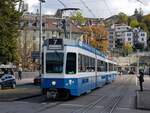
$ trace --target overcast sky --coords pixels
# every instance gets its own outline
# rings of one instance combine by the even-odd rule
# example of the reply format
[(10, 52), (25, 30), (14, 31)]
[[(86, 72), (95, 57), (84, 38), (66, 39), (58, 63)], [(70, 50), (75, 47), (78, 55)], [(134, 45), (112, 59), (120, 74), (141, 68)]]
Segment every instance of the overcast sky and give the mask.
[[(119, 12), (123, 12), (128, 15), (132, 15), (134, 12), (135, 8), (142, 8), (144, 12), (144, 14), (146, 14), (150, 13), (150, 0), (141, 0), (144, 4), (137, 2), (137, 0), (83, 0), (86, 4), (92, 11), (97, 18), (106, 18), (112, 15), (118, 14)], [(65, 7), (57, 1), (59, 0), (45, 0), (47, 1), (42, 5), (43, 7), (43, 13), (46, 14), (54, 14), (58, 8), (60, 9)], [(88, 9), (84, 7), (84, 6), (80, 0), (60, 0), (61, 1), (68, 7), (80, 8), (84, 16), (89, 17), (94, 17), (88, 10)], [(29, 4), (29, 12), (36, 12), (39, 7), (39, 0), (24, 0), (25, 2)]]

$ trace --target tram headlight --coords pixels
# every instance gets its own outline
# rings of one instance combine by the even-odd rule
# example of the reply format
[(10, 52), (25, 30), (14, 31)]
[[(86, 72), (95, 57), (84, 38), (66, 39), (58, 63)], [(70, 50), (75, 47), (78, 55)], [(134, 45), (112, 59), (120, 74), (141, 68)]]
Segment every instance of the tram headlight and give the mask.
[(72, 85), (74, 82), (74, 80), (69, 80), (69, 84)]
[(52, 85), (55, 86), (56, 85), (56, 81), (52, 81)]

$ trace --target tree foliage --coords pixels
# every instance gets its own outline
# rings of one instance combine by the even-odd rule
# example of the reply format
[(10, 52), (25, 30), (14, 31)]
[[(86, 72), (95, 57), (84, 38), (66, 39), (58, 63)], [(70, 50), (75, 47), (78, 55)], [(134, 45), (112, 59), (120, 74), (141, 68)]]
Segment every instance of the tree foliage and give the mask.
[(94, 25), (92, 26), (86, 26), (82, 27), (82, 29), (85, 33), (85, 37), (84, 35), (85, 40), (89, 40), (87, 41), (93, 46), (99, 49), (104, 52), (107, 52), (108, 50), (108, 33), (105, 27), (106, 26), (100, 25)]
[(134, 20), (131, 20), (130, 25), (132, 28), (136, 28), (139, 27), (139, 23), (136, 19), (132, 19)]
[(125, 56), (133, 52), (133, 46), (129, 43), (127, 43), (123, 45), (123, 49), (124, 53)]
[(69, 18), (75, 22), (73, 23), (76, 23), (78, 25), (82, 25), (86, 20), (83, 16), (81, 12), (78, 11), (74, 14), (76, 15), (74, 15)]
[(16, 11), (15, 7), (17, 3), (20, 0), (3, 0), (3, 2), (0, 2), (0, 62), (3, 63), (16, 61), (18, 60), (17, 45), (17, 40), (19, 33), (18, 26), (19, 18), (21, 14), (17, 11)]
[(121, 13), (118, 14), (118, 19), (117, 23), (122, 23), (127, 24), (128, 22), (128, 16), (125, 14), (121, 12)]

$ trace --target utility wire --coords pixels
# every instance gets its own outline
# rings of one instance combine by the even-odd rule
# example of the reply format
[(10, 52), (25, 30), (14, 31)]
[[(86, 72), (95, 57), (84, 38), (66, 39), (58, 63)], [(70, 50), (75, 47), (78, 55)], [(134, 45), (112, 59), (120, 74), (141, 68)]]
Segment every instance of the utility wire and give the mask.
[(113, 15), (113, 14), (110, 8), (109, 7), (109, 6), (106, 1), (107, 0), (103, 0), (103, 1), (105, 4), (106, 8), (107, 8), (109, 13), (112, 15)]
[(66, 8), (68, 7), (60, 0), (57, 0), (58, 2)]
[(135, 0), (138, 2), (144, 5), (146, 5), (143, 1), (139, 0)]
[(84, 6), (84, 8), (85, 6), (87, 10), (91, 13), (94, 18), (96, 18), (96, 16), (93, 12), (87, 5), (83, 0), (80, 0), (81, 2)]

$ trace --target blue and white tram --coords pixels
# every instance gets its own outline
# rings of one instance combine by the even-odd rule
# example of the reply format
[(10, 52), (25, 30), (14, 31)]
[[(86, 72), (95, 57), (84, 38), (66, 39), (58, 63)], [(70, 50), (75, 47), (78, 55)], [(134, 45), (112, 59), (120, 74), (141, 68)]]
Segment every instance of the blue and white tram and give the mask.
[(93, 89), (97, 88), (98, 87), (102, 87), (104, 84), (109, 83), (116, 79), (117, 73), (118, 72), (114, 71), (116, 63), (115, 62), (108, 59), (107, 56), (102, 53), (96, 49), (80, 41), (76, 41), (57, 39), (48, 39), (46, 42), (45, 46), (43, 48), (44, 57), (43, 58), (43, 71), (41, 85), (42, 90), (44, 94), (46, 94), (47, 98), (55, 98), (58, 96), (60, 96), (64, 98), (68, 98), (69, 96), (70, 95), (75, 96), (79, 96), (84, 93), (89, 92)]

